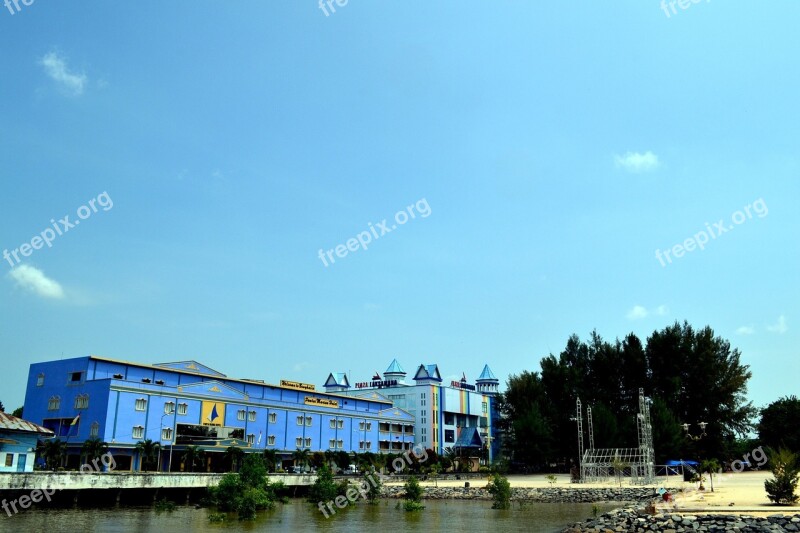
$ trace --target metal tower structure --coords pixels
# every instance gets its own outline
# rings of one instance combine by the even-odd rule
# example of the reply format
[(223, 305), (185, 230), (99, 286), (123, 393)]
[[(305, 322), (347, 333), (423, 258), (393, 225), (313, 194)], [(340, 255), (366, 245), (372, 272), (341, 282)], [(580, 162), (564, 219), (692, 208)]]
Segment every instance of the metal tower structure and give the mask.
[(576, 416), (578, 435), (578, 449), (579, 453), (578, 456), (579, 457), (579, 463), (583, 457), (584, 453), (584, 443), (582, 415), (582, 406), (580, 398), (577, 398), (576, 405)]
[[(632, 484), (651, 484), (656, 482), (655, 475), (653, 437), (650, 413), (649, 401), (645, 398), (643, 389), (639, 389), (639, 411), (636, 416), (637, 422), (637, 448), (595, 448), (591, 415), (591, 408), (587, 408), (589, 423), (589, 449), (582, 452), (580, 464), (581, 482), (606, 482), (615, 475), (630, 473)], [(582, 424), (579, 429), (579, 448), (583, 450)], [(581, 420), (581, 404), (579, 399), (577, 403), (578, 413), (577, 420)]]

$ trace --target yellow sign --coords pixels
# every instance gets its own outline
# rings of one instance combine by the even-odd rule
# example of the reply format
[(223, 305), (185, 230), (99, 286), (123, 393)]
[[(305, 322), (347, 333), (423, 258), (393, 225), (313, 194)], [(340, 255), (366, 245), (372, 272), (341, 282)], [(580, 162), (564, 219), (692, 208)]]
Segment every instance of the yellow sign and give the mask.
[(225, 404), (221, 402), (207, 401), (202, 401), (201, 420), (201, 425), (220, 426), (224, 425), (225, 415)]
[(303, 402), (307, 405), (334, 408), (338, 408), (339, 404), (337, 400), (321, 398), (314, 397), (310, 397), (306, 396)]
[(280, 380), (280, 386), (293, 389), (309, 392), (315, 392), (315, 385), (311, 384), (304, 383), (285, 380)]

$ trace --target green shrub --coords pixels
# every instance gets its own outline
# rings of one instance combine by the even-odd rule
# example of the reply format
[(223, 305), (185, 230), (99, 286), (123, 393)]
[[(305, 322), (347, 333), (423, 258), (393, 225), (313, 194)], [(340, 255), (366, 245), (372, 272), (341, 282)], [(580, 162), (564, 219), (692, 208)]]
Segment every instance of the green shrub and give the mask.
[(423, 492), (423, 490), (415, 476), (410, 476), (405, 485), (405, 502), (404, 507), (406, 511), (417, 511), (425, 508), (421, 503)]
[(224, 513), (210, 513), (208, 516), (209, 522), (213, 523), (224, 522), (227, 517), (228, 516)]
[(326, 503), (334, 500), (338, 493), (336, 484), (333, 479), (333, 473), (328, 465), (324, 464), (318, 471), (317, 479), (311, 487), (309, 491), (309, 496), (308, 501), (315, 503)]
[(509, 509), (511, 506), (510, 502), (511, 494), (511, 489), (509, 481), (505, 477), (496, 472), (486, 488), (493, 497), (494, 502), (491, 508), (498, 509)]
[(770, 457), (770, 462), (773, 479), (765, 481), (765, 489), (770, 500), (779, 505), (791, 505), (797, 502), (799, 498), (796, 492), (800, 475), (800, 465), (796, 454), (787, 449), (781, 449)]
[(172, 502), (166, 499), (167, 498), (163, 498), (155, 502), (155, 509), (160, 512), (165, 511), (169, 512), (174, 511), (176, 505)]

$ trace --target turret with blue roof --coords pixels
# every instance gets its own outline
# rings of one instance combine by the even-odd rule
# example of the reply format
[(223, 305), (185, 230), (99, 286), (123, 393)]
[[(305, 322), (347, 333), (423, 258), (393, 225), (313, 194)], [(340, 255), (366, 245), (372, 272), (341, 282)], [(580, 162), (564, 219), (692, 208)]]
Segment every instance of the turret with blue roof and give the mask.
[(402, 384), (407, 374), (403, 369), (399, 363), (395, 357), (383, 375), (385, 380), (389, 381), (392, 380), (397, 380), (399, 384)]
[(476, 381), (477, 390), (482, 393), (492, 395), (499, 393), (499, 381), (486, 363), (482, 372)]

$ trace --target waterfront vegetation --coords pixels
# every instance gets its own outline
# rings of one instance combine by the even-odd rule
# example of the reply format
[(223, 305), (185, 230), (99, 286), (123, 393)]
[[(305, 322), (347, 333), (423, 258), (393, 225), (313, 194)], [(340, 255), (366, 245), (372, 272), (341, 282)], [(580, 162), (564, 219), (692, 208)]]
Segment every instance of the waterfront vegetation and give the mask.
[(489, 483), (487, 487), (488, 492), (493, 496), (493, 503), (492, 508), (497, 509), (510, 509), (511, 505), (511, 487), (507, 478), (498, 473), (495, 473)]
[(280, 495), (284, 488), (283, 482), (270, 483), (267, 477), (267, 470), (263, 458), (255, 454), (247, 454), (243, 459), (238, 473), (229, 473), (224, 475), (218, 486), (209, 489), (210, 500), (221, 512), (236, 512), (240, 520), (254, 520), (258, 510), (270, 509), (274, 507), (276, 500), (289, 501), (286, 497)]
[(771, 471), (773, 475), (773, 479), (765, 481), (765, 489), (770, 500), (779, 505), (791, 505), (797, 503), (799, 498), (797, 494), (798, 481), (800, 481), (800, 462), (798, 462), (798, 455), (785, 448), (784, 447), (771, 455), (770, 460)]
[(406, 482), (404, 487), (405, 491), (404, 498), (404, 509), (408, 512), (418, 511), (423, 509), (426, 507), (421, 503), (423, 492), (423, 490), (419, 483), (418, 479), (412, 475)]

